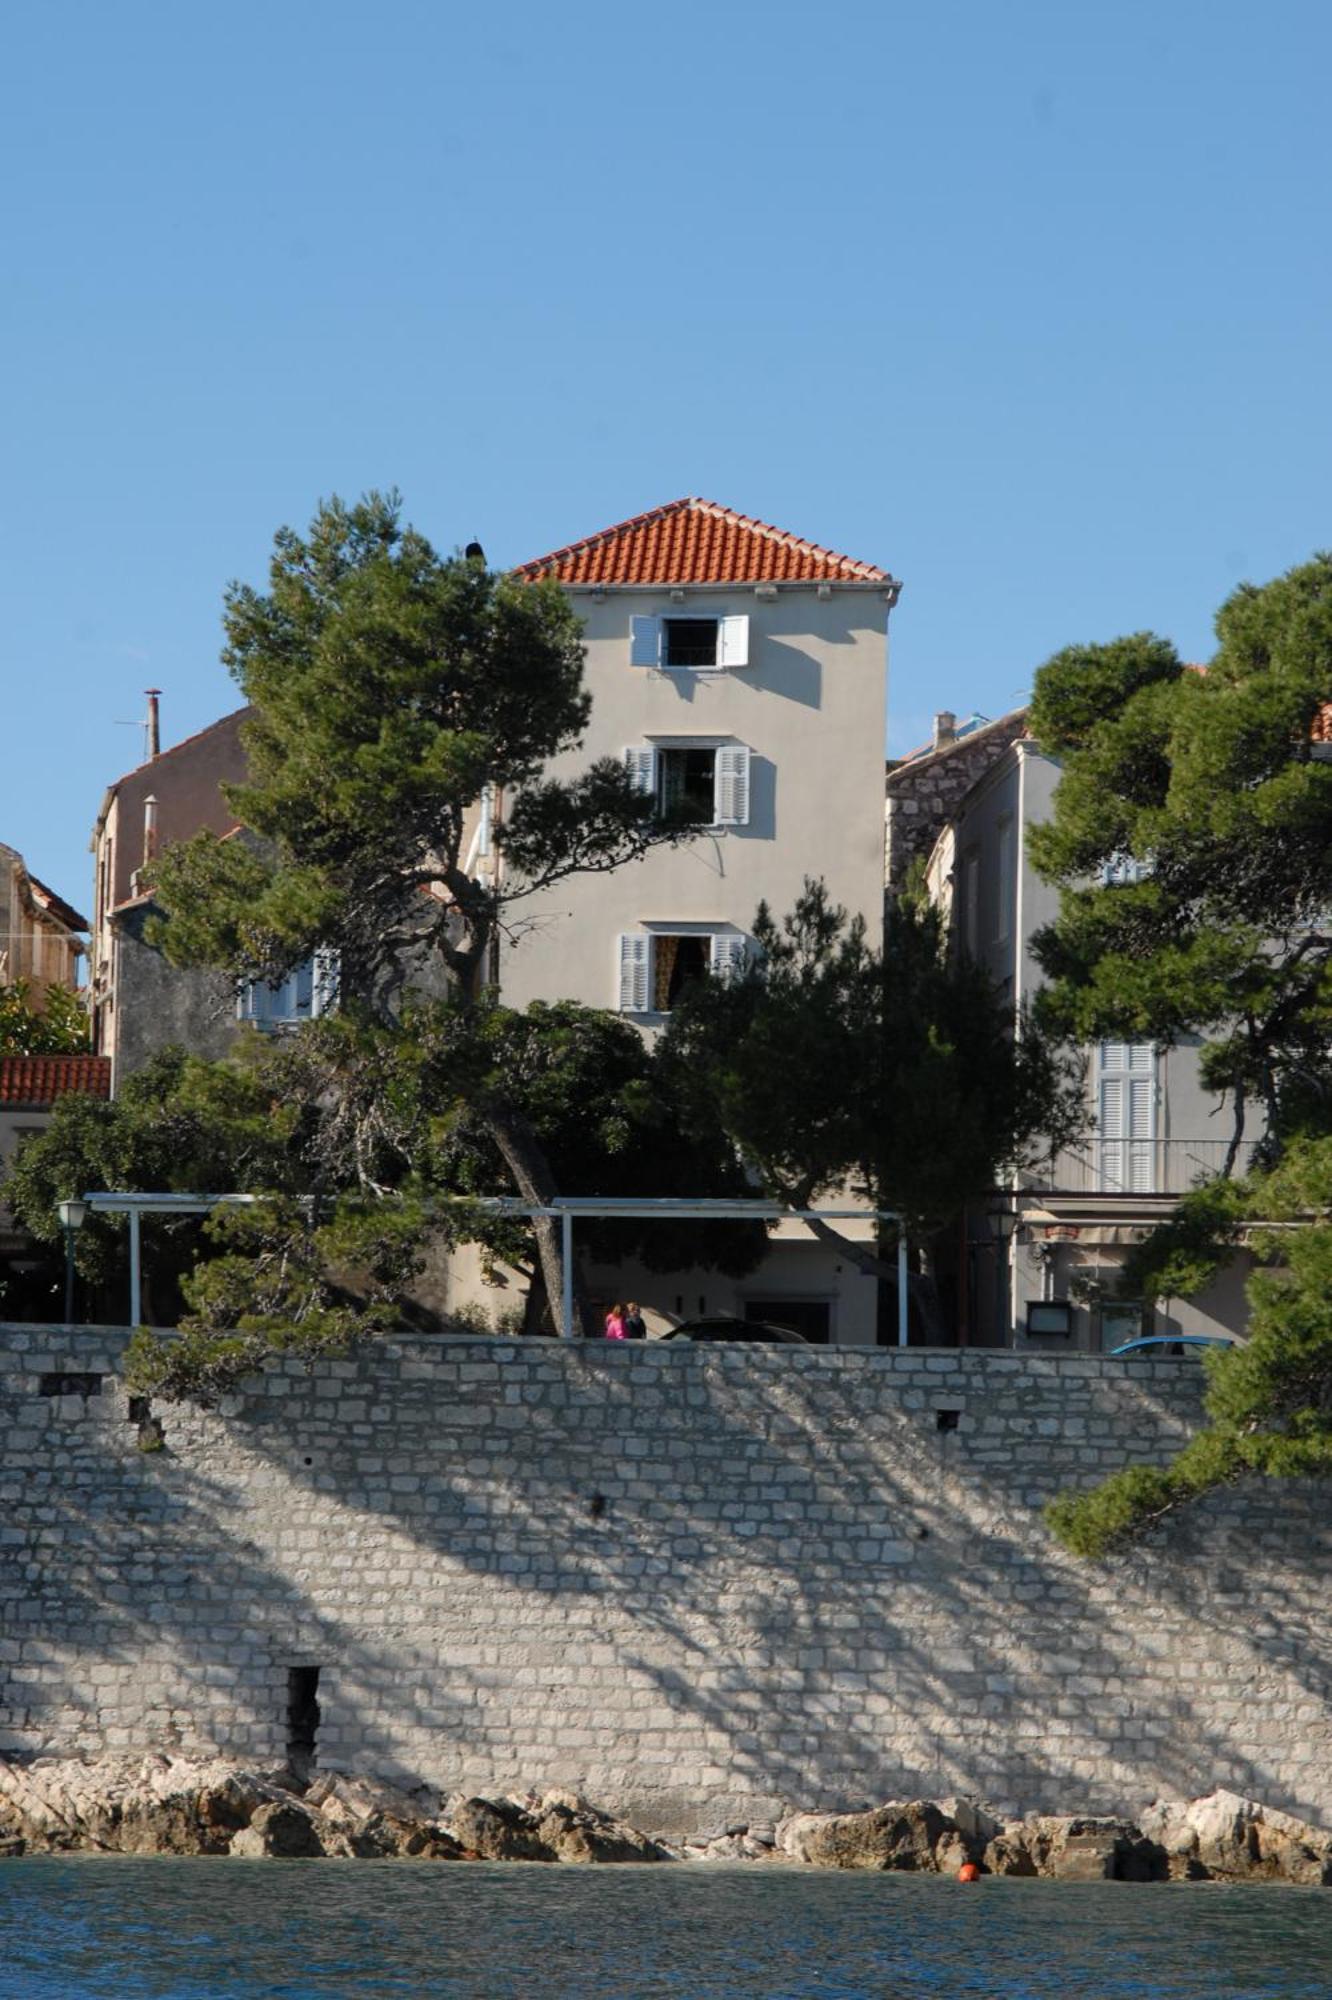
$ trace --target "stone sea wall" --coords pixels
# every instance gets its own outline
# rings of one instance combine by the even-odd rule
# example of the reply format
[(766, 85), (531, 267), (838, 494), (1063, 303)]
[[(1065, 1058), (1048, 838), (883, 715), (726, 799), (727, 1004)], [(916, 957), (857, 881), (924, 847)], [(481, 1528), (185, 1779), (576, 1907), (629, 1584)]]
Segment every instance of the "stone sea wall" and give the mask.
[(287, 1366), (209, 1414), (161, 1404), (161, 1450), (114, 1380), (120, 1335), (0, 1328), (0, 1754), (220, 1756), (272, 1769), (314, 1737), (316, 1764), (477, 1794), (566, 1785), (644, 1826), (679, 1833), (795, 1809), (847, 1811), (891, 1798), (976, 1794), (1003, 1811), (1139, 1812), (1152, 1796), (1193, 1797), (1220, 1786), (1326, 1824), (1332, 1799), (1332, 1518), (1327, 1487), (1227, 1492), (1129, 1558), (1091, 1568), (1053, 1547), (1039, 1517), (1049, 1493), (1170, 1448), (1198, 1421), (1200, 1372), (1179, 1362), (998, 1354), (404, 1340), (309, 1374)]

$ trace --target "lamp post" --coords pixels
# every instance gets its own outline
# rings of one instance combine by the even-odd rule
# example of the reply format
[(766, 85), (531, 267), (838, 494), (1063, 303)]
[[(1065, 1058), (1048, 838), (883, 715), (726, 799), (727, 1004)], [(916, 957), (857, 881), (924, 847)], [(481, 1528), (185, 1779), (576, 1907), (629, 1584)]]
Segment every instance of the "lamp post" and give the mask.
[(1014, 1329), (1010, 1323), (1012, 1316), (1012, 1245), (1022, 1218), (1015, 1205), (991, 1208), (987, 1213), (995, 1255), (995, 1304), (1004, 1347), (1015, 1343)]
[(64, 1321), (67, 1326), (73, 1324), (74, 1262), (74, 1239), (86, 1220), (88, 1209), (86, 1201), (74, 1198), (62, 1201), (58, 1204), (57, 1213), (64, 1236), (66, 1257), (65, 1282)]

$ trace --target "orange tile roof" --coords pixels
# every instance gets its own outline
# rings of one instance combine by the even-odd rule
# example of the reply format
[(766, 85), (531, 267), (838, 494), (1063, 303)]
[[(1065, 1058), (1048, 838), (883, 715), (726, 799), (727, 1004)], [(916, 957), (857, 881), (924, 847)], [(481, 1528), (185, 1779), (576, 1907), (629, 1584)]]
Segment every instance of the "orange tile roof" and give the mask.
[(890, 585), (894, 581), (886, 570), (850, 558), (699, 497), (686, 497), (632, 518), (518, 567), (516, 574), (531, 580), (552, 575), (564, 584), (651, 586), (773, 582), (830, 582)]
[(73, 1093), (105, 1098), (110, 1096), (111, 1065), (109, 1057), (90, 1055), (57, 1055), (53, 1056), (12, 1056), (0, 1058), (0, 1104), (49, 1105), (63, 1095)]
[(1332, 743), (1332, 702), (1323, 705), (1315, 716), (1312, 728), (1312, 740), (1319, 743)]

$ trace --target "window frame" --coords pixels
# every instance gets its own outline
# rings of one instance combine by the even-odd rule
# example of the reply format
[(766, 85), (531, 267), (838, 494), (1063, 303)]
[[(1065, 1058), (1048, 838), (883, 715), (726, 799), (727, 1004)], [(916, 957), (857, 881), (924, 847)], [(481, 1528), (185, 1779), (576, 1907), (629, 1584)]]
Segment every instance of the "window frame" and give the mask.
[[(680, 609), (651, 614), (632, 614), (630, 620), (630, 665), (672, 674), (719, 674), (750, 666), (751, 620), (749, 612), (697, 611)], [(716, 657), (711, 664), (672, 663), (666, 657), (666, 629), (669, 624), (711, 623), (716, 629)]]
[[(615, 1011), (630, 1018), (664, 1020), (674, 1009), (655, 1006), (656, 944), (661, 938), (684, 938), (708, 941), (709, 977), (730, 978), (743, 971), (750, 955), (750, 938), (736, 926), (693, 920), (652, 920), (631, 931), (620, 932), (615, 943), (616, 999)], [(636, 973), (641, 970), (644, 1005), (640, 1007), (625, 1003), (626, 975), (636, 984)], [(642, 946), (636, 968), (625, 946)]]
[[(720, 833), (750, 826), (753, 749), (732, 736), (673, 736), (653, 735), (640, 744), (626, 746), (623, 755), (633, 788), (653, 794), (660, 811), (665, 805), (662, 778), (662, 756), (673, 751), (713, 752), (713, 817), (704, 825), (707, 832)], [(735, 789), (739, 809), (728, 815), (722, 811), (727, 784)], [(728, 774), (723, 765), (727, 754), (734, 760)]]

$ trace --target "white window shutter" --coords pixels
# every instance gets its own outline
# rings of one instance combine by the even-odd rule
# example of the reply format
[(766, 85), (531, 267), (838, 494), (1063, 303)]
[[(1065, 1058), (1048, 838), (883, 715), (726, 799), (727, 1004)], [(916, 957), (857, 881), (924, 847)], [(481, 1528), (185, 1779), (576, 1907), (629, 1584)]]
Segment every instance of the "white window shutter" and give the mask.
[(661, 637), (659, 619), (649, 616), (632, 616), (631, 621), (631, 647), (630, 664), (636, 667), (653, 668), (659, 666)]
[(632, 746), (625, 749), (624, 757), (631, 784), (636, 791), (651, 794), (655, 789), (655, 752), (652, 746)]
[(750, 749), (743, 745), (719, 745), (716, 752), (714, 772), (714, 819), (716, 824), (724, 826), (745, 826), (749, 822)]
[(710, 969), (713, 977), (724, 982), (740, 977), (744, 972), (747, 956), (746, 940), (743, 936), (732, 933), (713, 934), (710, 940)]
[(619, 941), (619, 1011), (639, 1013), (648, 1011), (649, 995), (651, 937), (642, 933), (621, 934)]
[(312, 996), (312, 1016), (320, 1016), (332, 1011), (336, 1001), (340, 968), (339, 954), (333, 950), (319, 948), (313, 958)]
[(737, 668), (749, 665), (749, 614), (735, 614), (721, 617), (719, 634), (718, 663), (722, 668)]
[(1098, 1116), (1101, 1183), (1106, 1191), (1150, 1192), (1156, 1185), (1156, 1081), (1155, 1048), (1151, 1042), (1103, 1042), (1100, 1047)]

